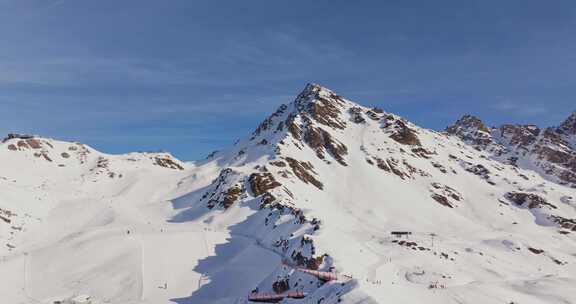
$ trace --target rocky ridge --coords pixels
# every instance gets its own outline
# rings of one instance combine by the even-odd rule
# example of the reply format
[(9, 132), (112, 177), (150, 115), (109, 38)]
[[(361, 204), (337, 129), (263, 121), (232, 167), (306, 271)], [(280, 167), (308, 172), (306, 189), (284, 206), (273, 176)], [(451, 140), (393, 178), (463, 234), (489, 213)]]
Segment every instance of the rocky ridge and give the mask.
[(573, 112), (568, 118), (557, 127), (540, 128), (534, 125), (518, 125), (508, 124), (488, 129), (480, 119), (469, 115), (465, 116), (446, 129), (447, 133), (458, 137), (467, 143), (472, 145), (477, 149), (490, 152), (493, 158), (517, 166), (528, 169), (535, 169), (544, 176), (550, 179), (569, 186), (576, 187), (576, 150), (573, 146), (576, 116)]

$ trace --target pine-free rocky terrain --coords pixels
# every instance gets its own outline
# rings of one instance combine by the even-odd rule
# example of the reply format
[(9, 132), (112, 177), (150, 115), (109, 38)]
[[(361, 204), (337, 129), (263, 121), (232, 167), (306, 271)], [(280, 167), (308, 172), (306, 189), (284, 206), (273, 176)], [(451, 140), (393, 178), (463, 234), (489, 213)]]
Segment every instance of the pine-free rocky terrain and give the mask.
[(183, 162), (166, 153), (134, 153), (110, 156), (83, 144), (33, 136), (11, 134), (0, 145), (0, 298), (2, 303), (193, 303), (249, 303), (255, 301), (290, 303), (484, 303), (489, 304), (576, 303), (576, 111), (557, 126), (543, 129), (533, 125), (507, 125), (489, 128), (478, 118), (466, 115), (442, 132), (422, 128), (401, 117), (381, 109), (364, 107), (320, 86), (309, 83), (290, 105), (282, 105), (259, 125), (254, 132), (231, 147), (194, 162)]

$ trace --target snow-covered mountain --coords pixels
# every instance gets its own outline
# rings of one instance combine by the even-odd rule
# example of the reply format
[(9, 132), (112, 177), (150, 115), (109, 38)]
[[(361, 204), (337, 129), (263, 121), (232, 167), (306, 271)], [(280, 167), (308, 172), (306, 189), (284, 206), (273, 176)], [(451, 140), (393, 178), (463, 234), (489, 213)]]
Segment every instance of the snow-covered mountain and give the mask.
[(488, 129), (481, 120), (469, 115), (465, 115), (454, 124), (447, 128), (447, 133), (458, 136), (467, 143), (479, 150), (486, 150), (491, 152), (495, 158), (505, 163), (537, 171), (551, 180), (567, 186), (576, 187), (576, 111), (559, 126), (542, 129), (534, 125), (514, 125), (508, 124), (495, 128)]
[(205, 160), (183, 163), (166, 153), (134, 153), (126, 155), (106, 155), (81, 144), (17, 135), (9, 136), (0, 146), (0, 240), (7, 245), (1, 249), (0, 272), (5, 278), (0, 285), (0, 294), (11, 303), (51, 303), (55, 301), (108, 303), (246, 303), (253, 301), (273, 301), (288, 303), (576, 303), (576, 112), (558, 127), (543, 129), (533, 126), (508, 125), (489, 129), (480, 119), (465, 115), (443, 133), (421, 128), (403, 118), (380, 109), (361, 106), (317, 85), (310, 84), (290, 104), (281, 106), (249, 135), (228, 149), (213, 153)]

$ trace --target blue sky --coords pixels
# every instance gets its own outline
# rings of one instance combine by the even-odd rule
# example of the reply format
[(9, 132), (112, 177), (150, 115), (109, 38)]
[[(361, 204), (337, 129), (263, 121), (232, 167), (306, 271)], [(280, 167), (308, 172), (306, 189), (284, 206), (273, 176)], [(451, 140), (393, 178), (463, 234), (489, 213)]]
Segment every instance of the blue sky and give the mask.
[(317, 82), (363, 105), (375, 105), (404, 116), (425, 127), (442, 129), (464, 113), (476, 114), (492, 125), (508, 122), (537, 124), (543, 126), (559, 124), (576, 106), (576, 1), (464, 1), (293, 1), (91, 0), (0, 0), (0, 133), (25, 132), (83, 142), (109, 153), (165, 149), (184, 159), (200, 159), (212, 150), (225, 147), (247, 134), (281, 103), (290, 102), (307, 82)]

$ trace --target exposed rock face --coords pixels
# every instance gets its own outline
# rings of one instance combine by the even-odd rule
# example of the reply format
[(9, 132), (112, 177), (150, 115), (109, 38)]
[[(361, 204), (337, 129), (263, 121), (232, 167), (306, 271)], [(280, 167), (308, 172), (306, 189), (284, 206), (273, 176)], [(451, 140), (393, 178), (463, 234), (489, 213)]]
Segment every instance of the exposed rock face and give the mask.
[(490, 171), (484, 166), (480, 164), (476, 164), (478, 165), (469, 166), (471, 167), (466, 168), (466, 172), (467, 171), (474, 174), (479, 176), (484, 179), (488, 180), (490, 177)]
[(545, 250), (533, 248), (532, 247), (528, 247), (528, 250), (533, 253), (536, 254), (542, 254), (544, 251)]
[(420, 140), (419, 140), (415, 130), (409, 128), (405, 122), (401, 120), (396, 120), (392, 125), (393, 132), (390, 137), (396, 141), (402, 144), (407, 145), (421, 145)]
[(561, 227), (569, 230), (576, 231), (576, 219), (570, 219), (555, 215), (551, 215), (550, 218), (553, 222), (557, 223)]
[(560, 125), (559, 129), (563, 132), (567, 134), (574, 135), (576, 135), (576, 110)]
[(458, 137), (467, 143), (473, 145), (476, 149), (491, 152), (494, 158), (516, 166), (526, 166), (540, 168), (541, 173), (549, 178), (571, 186), (576, 187), (576, 138), (575, 131), (576, 113), (572, 113), (559, 127), (553, 127), (542, 129), (534, 125), (523, 125), (505, 124), (497, 128), (490, 130), (478, 118), (468, 115), (463, 117), (446, 129), (447, 133)]
[(431, 184), (430, 192), (432, 193), (431, 196), (434, 200), (442, 205), (450, 208), (454, 208), (457, 202), (459, 202), (464, 199), (459, 192), (452, 188), (448, 186), (435, 182)]
[(491, 143), (492, 143), (492, 138), (490, 129), (478, 118), (474, 116), (470, 115), (464, 115), (452, 125), (447, 128), (446, 131), (448, 134), (455, 135), (459, 137), (466, 142), (480, 147), (485, 147)]
[(349, 109), (349, 113), (351, 114), (352, 118), (352, 120), (354, 123), (361, 124), (366, 122), (366, 120), (363, 116), (362, 111), (362, 109), (358, 107), (353, 107)]
[(411, 151), (418, 156), (424, 158), (428, 159), (431, 158), (432, 155), (436, 155), (438, 153), (433, 152), (421, 147), (418, 147), (411, 149)]
[(42, 149), (42, 148), (45, 143), (38, 139), (32, 138), (28, 138), (24, 139), (21, 139), (16, 142), (16, 144), (12, 144), (7, 147), (11, 150), (20, 150), (33, 149), (37, 150), (38, 149)]
[(305, 183), (309, 183), (322, 190), (324, 185), (311, 174), (314, 174), (313, 168), (310, 163), (301, 162), (292, 158), (288, 157), (287, 156), (286, 160), (293, 172), (299, 179)]
[(236, 179), (238, 174), (231, 169), (228, 168), (221, 171), (217, 179), (212, 184), (209, 190), (202, 196), (201, 200), (206, 200), (207, 208), (212, 209), (218, 206), (227, 209), (236, 202), (244, 191), (241, 183)]
[(450, 208), (454, 208), (452, 205), (445, 196), (438, 194), (432, 194), (432, 196), (431, 197), (437, 202), (442, 205)]
[(6, 148), (11, 151), (30, 152), (34, 157), (43, 159), (48, 162), (52, 162), (56, 155), (52, 155), (51, 151), (54, 147), (49, 139), (40, 138), (30, 135), (13, 134), (9, 134), (3, 141), (3, 143), (7, 143)]
[[(332, 92), (315, 84), (309, 84), (298, 96), (294, 102), (294, 112), (288, 114), (285, 120), (279, 123), (277, 129), (286, 127), (289, 133), (297, 142), (307, 146), (314, 150), (318, 158), (325, 160), (327, 154), (329, 155), (342, 165), (347, 165), (344, 157), (348, 152), (347, 147), (332, 136), (328, 130), (343, 130), (346, 126), (346, 120), (344, 116), (345, 102), (343, 99)], [(285, 109), (281, 108), (279, 113), (284, 113)], [(258, 128), (265, 129), (265, 125)]]
[(315, 151), (317, 156), (321, 159), (324, 159), (325, 150), (335, 159), (342, 165), (346, 165), (346, 163), (343, 156), (347, 154), (347, 147), (333, 138), (328, 132), (323, 129), (319, 128), (309, 127), (307, 129), (304, 138), (305, 142)]
[(164, 156), (156, 156), (158, 157), (154, 157), (154, 164), (163, 167), (171, 169), (182, 170), (184, 169), (182, 165), (178, 163), (178, 161), (170, 157)]
[(292, 114), (289, 115), (285, 122), (286, 125), (290, 134), (297, 140), (300, 140), (301, 136), (300, 133), (301, 131), (299, 127), (295, 122), (296, 115), (292, 113)]
[(345, 121), (341, 117), (341, 109), (344, 102), (343, 99), (332, 92), (315, 84), (308, 84), (301, 94), (295, 99), (295, 105), (301, 113), (308, 113), (317, 123), (337, 129), (344, 129), (346, 125)]
[(281, 184), (275, 180), (274, 176), (271, 173), (265, 172), (263, 173), (254, 173), (250, 175), (249, 180), (252, 192), (255, 196), (259, 196), (267, 192), (267, 191), (275, 188), (281, 186)]
[[(262, 122), (253, 133), (253, 136), (257, 136), (261, 134), (261, 133), (274, 127), (274, 119), (281, 116), (288, 108), (288, 106), (283, 104), (278, 108), (276, 112), (275, 112), (269, 117)], [(279, 125), (279, 129), (283, 126)]]
[(541, 131), (539, 128), (533, 125), (515, 125), (507, 124), (500, 127), (498, 131), (499, 131), (500, 135), (508, 144), (512, 146), (525, 147), (535, 142), (537, 139)]
[(0, 208), (0, 220), (4, 221), (6, 224), (10, 224), (11, 222), (11, 217), (15, 216), (17, 214), (15, 214), (9, 210), (4, 209)]
[(472, 115), (466, 114), (456, 121), (456, 123), (448, 127), (446, 131), (451, 134), (459, 134), (463, 132), (472, 131), (480, 131), (486, 133), (490, 133), (490, 129), (486, 127), (486, 125), (478, 118)]
[(552, 204), (548, 203), (545, 199), (535, 194), (530, 193), (516, 192), (510, 192), (506, 193), (505, 197), (512, 202), (519, 206), (526, 207), (530, 209), (539, 208), (546, 206), (556, 210), (557, 207)]

